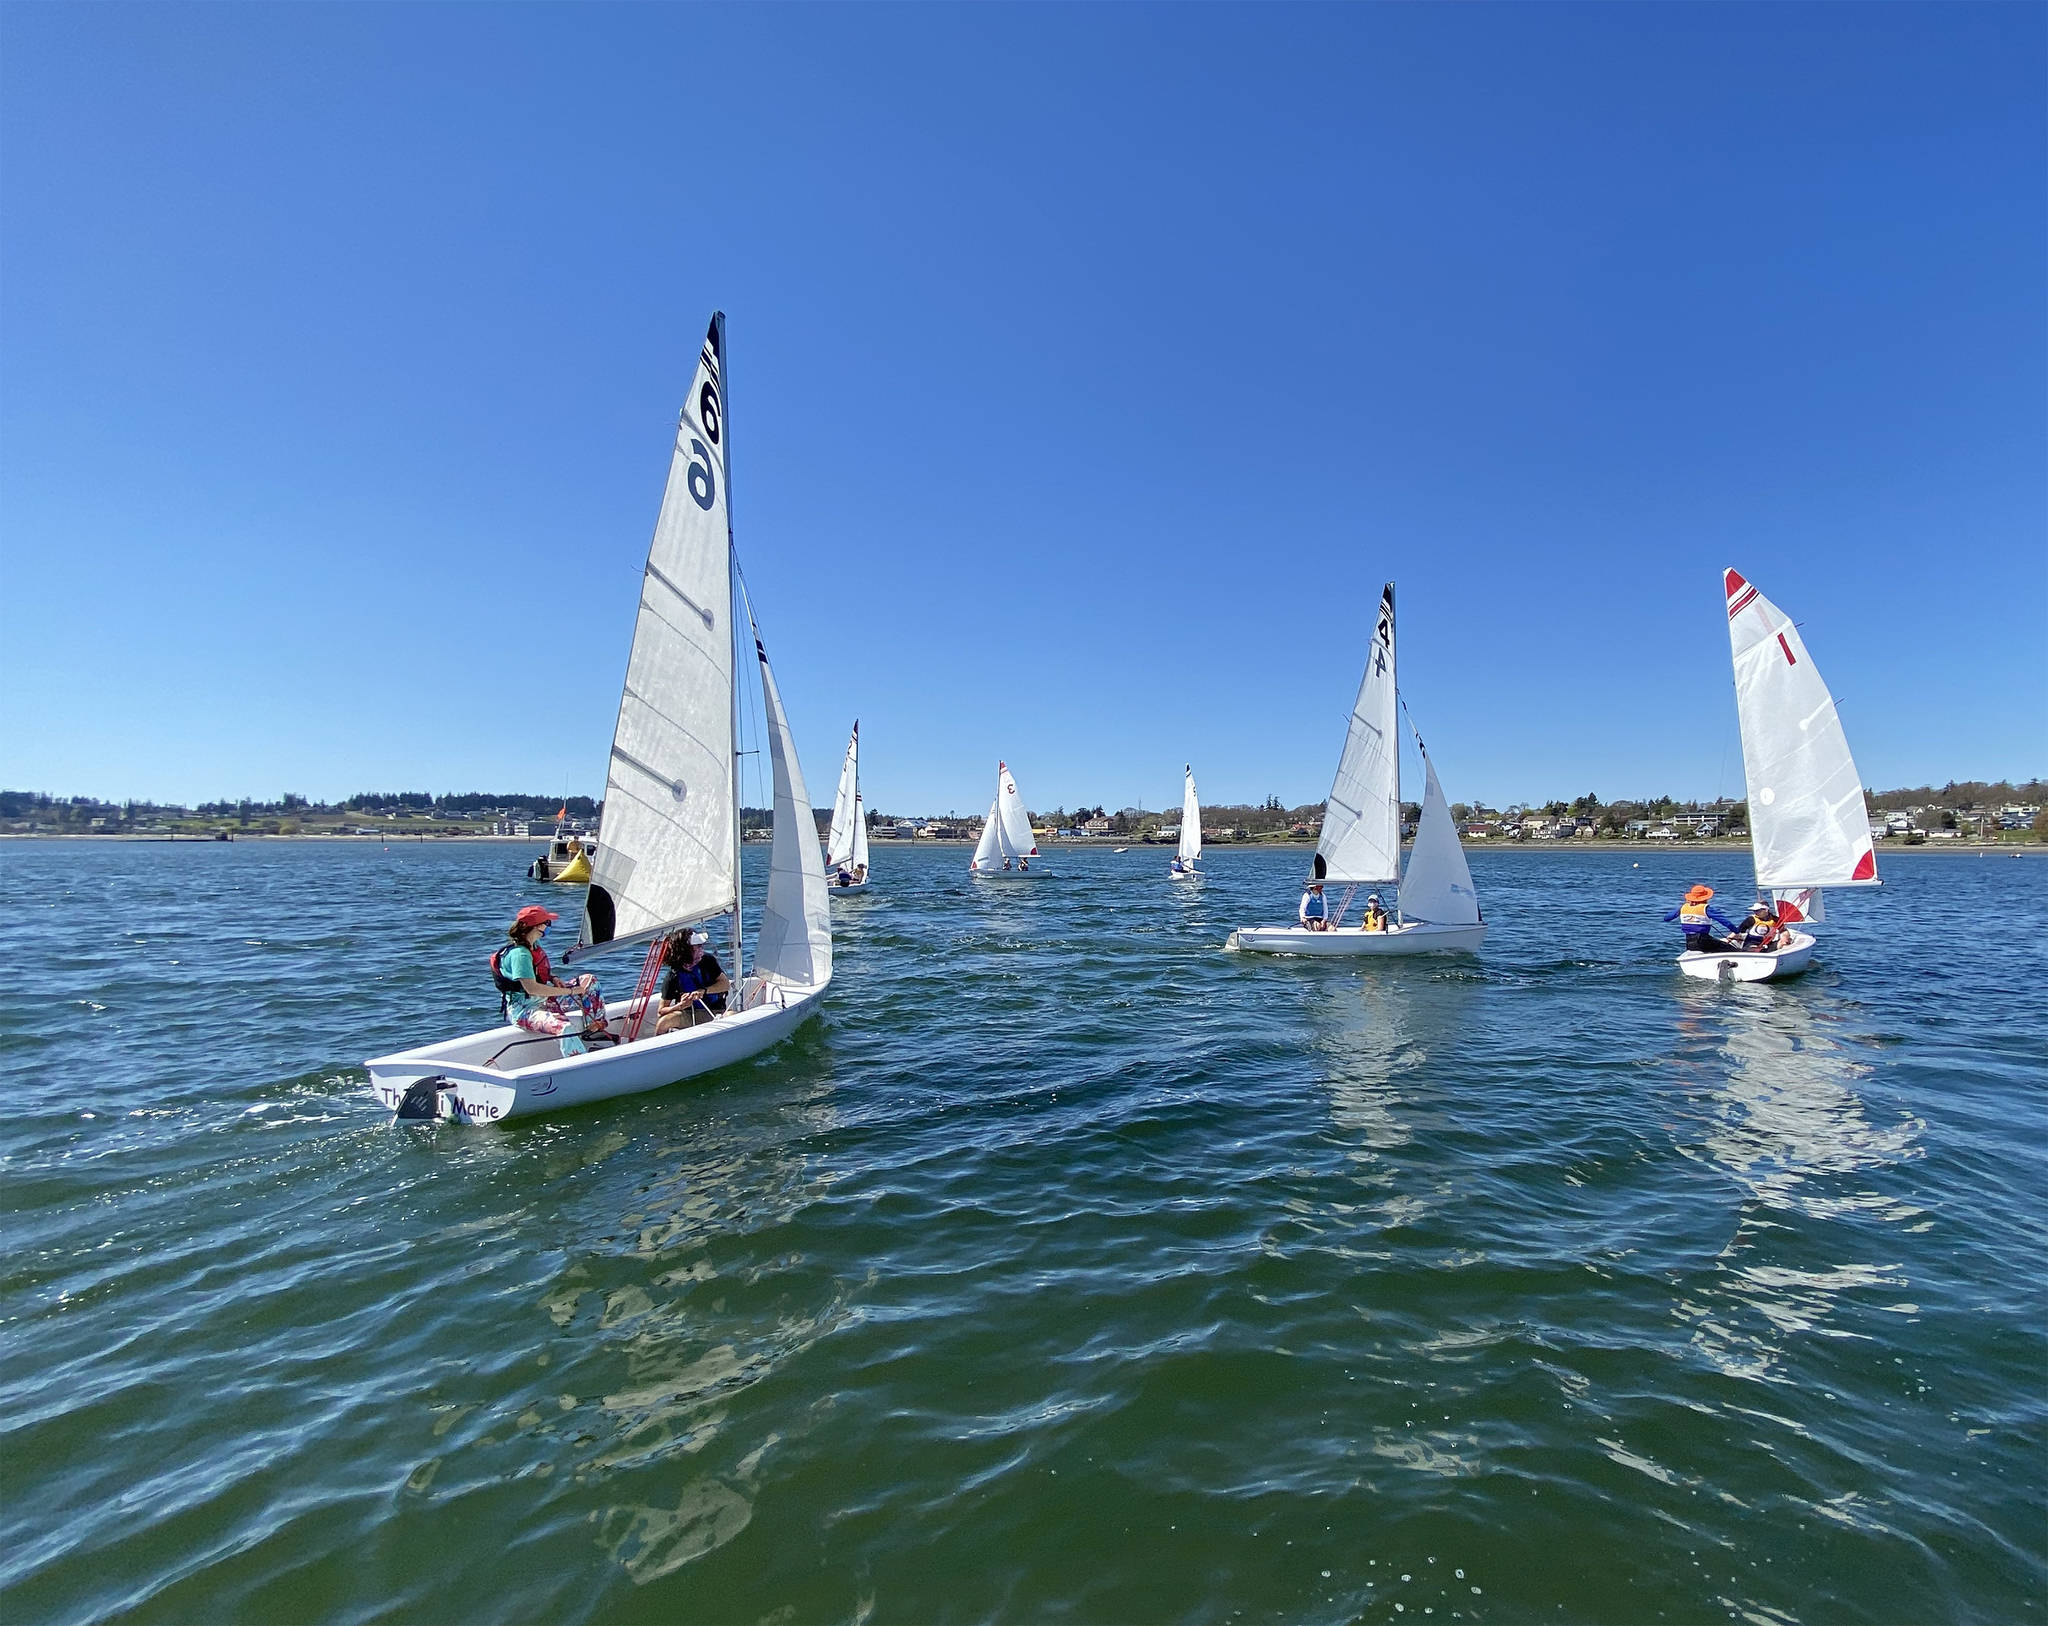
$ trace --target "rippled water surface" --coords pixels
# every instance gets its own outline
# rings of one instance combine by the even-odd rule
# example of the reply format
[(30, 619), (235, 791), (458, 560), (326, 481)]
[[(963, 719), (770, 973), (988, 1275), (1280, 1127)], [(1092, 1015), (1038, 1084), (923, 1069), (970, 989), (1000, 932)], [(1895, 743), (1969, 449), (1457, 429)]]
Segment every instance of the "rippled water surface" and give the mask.
[(1998, 1621), (2041, 1617), (2048, 1592), (2048, 1341), (2044, 1341), (2048, 861), (1888, 853), (1882, 893), (1837, 894), (1816, 972), (1788, 986), (1720, 988), (1679, 978), (1661, 913), (1695, 877), (1747, 896), (1744, 854), (1475, 853), (1492, 934), (1482, 957), (1342, 965), (1222, 953), (1228, 927), (1291, 914), (1302, 854), (1221, 850), (1199, 888), (1169, 886), (1163, 851), (1056, 853), (1036, 885), (970, 883), (964, 851), (876, 848), (877, 892), (837, 903), (838, 974), (822, 1017), (768, 1057), (668, 1091), (495, 1129), (394, 1126), (368, 1097), (361, 1057), (489, 1023), (486, 954), (530, 886), (508, 845), (6, 843), (0, 853), (13, 960), (0, 1027), (5, 1264), (0, 1296), (0, 1609), (9, 1621), (163, 1620)]

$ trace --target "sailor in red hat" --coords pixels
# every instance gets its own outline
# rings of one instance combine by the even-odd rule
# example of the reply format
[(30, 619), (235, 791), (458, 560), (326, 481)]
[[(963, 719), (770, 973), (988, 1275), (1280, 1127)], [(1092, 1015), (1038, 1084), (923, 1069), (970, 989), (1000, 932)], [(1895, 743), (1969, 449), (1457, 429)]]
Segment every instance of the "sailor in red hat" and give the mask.
[(559, 1038), (563, 1055), (585, 1053), (590, 1038), (610, 1039), (604, 1002), (594, 977), (586, 974), (566, 983), (558, 983), (541, 942), (549, 925), (560, 917), (554, 912), (535, 905), (520, 910), (507, 930), (507, 942), (491, 956), (490, 966), (507, 1018), (530, 1033)]

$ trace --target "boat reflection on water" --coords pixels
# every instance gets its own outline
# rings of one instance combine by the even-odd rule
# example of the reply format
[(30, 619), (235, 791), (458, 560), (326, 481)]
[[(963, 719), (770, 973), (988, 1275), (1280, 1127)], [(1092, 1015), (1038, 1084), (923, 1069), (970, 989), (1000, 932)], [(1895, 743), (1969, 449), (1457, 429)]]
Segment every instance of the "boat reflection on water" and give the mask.
[[(1873, 1248), (1869, 1226), (1912, 1226), (1925, 1221), (1924, 1211), (1883, 1189), (1882, 1172), (1921, 1155), (1922, 1120), (1907, 1116), (1888, 1126), (1874, 1123), (1856, 1085), (1872, 1071), (1814, 991), (1740, 985), (1701, 991), (1680, 1029), (1692, 1041), (1714, 1037), (1725, 1074), (1710, 1090), (1708, 1123), (1698, 1143), (1680, 1150), (1725, 1172), (1745, 1193), (1713, 1279), (1696, 1300), (1681, 1301), (1680, 1314), (1696, 1323), (1695, 1343), (1723, 1372), (1748, 1377), (1770, 1377), (1795, 1336), (1854, 1336), (1834, 1323), (1843, 1294), (1875, 1289), (1869, 1306), (1911, 1315), (1917, 1306), (1897, 1300), (1906, 1283), (1895, 1261), (1900, 1248)], [(1843, 1260), (1844, 1245), (1880, 1257)]]
[(596, 1539), (638, 1583), (655, 1579), (726, 1543), (749, 1523), (767, 1455), (789, 1441), (786, 1411), (779, 1432), (749, 1421), (748, 1393), (849, 1320), (860, 1284), (805, 1264), (804, 1214), (828, 1194), (833, 1176), (807, 1148), (838, 1125), (825, 1069), (797, 1062), (785, 1091), (756, 1096), (723, 1117), (708, 1109), (687, 1121), (687, 1138), (636, 1161), (630, 1188), (612, 1187), (621, 1210), (603, 1234), (569, 1250), (540, 1302), (556, 1329), (552, 1383), (563, 1391), (556, 1408), (540, 1407), (577, 1480), (612, 1487)]
[(1414, 1142), (1419, 1121), (1426, 1128), (1431, 1115), (1431, 1062), (1439, 1067), (1463, 1030), (1474, 983), (1464, 976), (1420, 977), (1413, 964), (1367, 967), (1357, 998), (1320, 1002), (1315, 1008), (1314, 1052), (1324, 1060), (1332, 1126), (1349, 1145), (1344, 1155), (1355, 1167), (1356, 1178), (1386, 1193), (1376, 1207), (1381, 1224), (1413, 1224), (1432, 1206), (1422, 1187), (1399, 1177), (1391, 1155)]

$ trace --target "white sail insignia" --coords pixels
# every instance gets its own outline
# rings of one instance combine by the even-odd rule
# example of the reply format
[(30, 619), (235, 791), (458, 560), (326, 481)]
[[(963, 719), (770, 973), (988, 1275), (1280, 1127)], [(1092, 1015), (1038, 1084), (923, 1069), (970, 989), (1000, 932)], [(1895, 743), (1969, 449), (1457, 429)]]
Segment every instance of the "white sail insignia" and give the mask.
[(738, 894), (733, 723), (733, 619), (722, 390), (723, 321), (713, 318), (677, 431), (667, 484), (645, 566), (638, 613), (609, 760), (602, 830), (579, 941), (588, 946), (708, 918), (735, 909)]
[(1399, 874), (1398, 741), (1396, 730), (1397, 695), (1394, 632), (1394, 586), (1388, 582), (1383, 593), (1369, 655), (1350, 719), (1343, 751), (1330, 792), (1317, 851), (1319, 874), (1329, 882), (1377, 885), (1394, 881)]
[(865, 862), (864, 856), (855, 856), (856, 832), (860, 825), (858, 801), (858, 764), (859, 724), (855, 721), (836, 790), (824, 863), (832, 867), (849, 867), (858, 862)]
[(1724, 579), (1756, 879), (1759, 888), (1793, 894), (1820, 887), (1877, 885), (1878, 881), (1863, 789), (1832, 697), (1790, 619), (1732, 568)]
[(760, 668), (774, 786), (773, 835), (769, 877), (756, 938), (753, 971), (759, 978), (791, 988), (819, 988), (831, 980), (832, 947), (827, 888), (817, 841), (815, 821), (773, 673), (756, 628), (755, 646)]
[(1479, 906), (1469, 867), (1430, 757), (1417, 739), (1425, 770), (1426, 785), (1416, 834), (1397, 898), (1402, 919), (1441, 925), (1471, 925), (1481, 920)]
[(1191, 765), (1184, 765), (1184, 791), (1177, 856), (1184, 867), (1193, 867), (1200, 856), (1202, 849), (1200, 810), (1195, 782), (1192, 776)]

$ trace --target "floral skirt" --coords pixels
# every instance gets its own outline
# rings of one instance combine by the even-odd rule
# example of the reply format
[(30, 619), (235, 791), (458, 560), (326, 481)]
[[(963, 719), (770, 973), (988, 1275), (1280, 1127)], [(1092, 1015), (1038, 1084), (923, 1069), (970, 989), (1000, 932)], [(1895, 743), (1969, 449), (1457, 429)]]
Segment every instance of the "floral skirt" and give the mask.
[(591, 1026), (601, 1026), (605, 1020), (604, 1000), (594, 982), (579, 995), (555, 995), (534, 1001), (514, 1017), (515, 1024), (528, 1032), (551, 1037), (579, 1034)]

